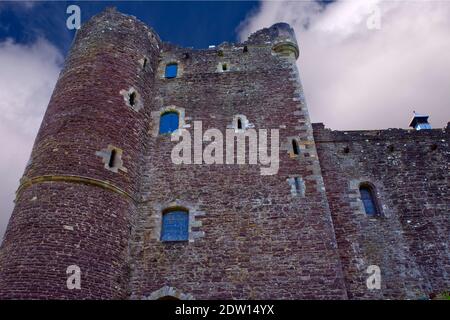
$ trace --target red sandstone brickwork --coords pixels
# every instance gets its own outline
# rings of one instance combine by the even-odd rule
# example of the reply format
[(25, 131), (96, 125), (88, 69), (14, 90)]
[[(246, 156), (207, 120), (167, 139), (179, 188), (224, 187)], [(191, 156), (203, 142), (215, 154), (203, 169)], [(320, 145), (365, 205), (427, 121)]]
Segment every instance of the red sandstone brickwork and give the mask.
[[(17, 194), (16, 205), (0, 249), (0, 298), (154, 299), (168, 295), (186, 299), (335, 299), (358, 298), (414, 298), (447, 289), (449, 280), (448, 243), (448, 129), (424, 132), (388, 131), (341, 133), (312, 127), (295, 63), (298, 49), (292, 29), (284, 23), (258, 31), (242, 44), (223, 44), (216, 48), (201, 50), (186, 49), (163, 43), (153, 31), (133, 17), (108, 10), (88, 21), (79, 31), (54, 91)], [(214, 164), (210, 165), (174, 165), (170, 154), (175, 144), (169, 135), (158, 135), (160, 112), (172, 109), (179, 111), (182, 118), (181, 125), (193, 135), (193, 121), (202, 121), (203, 130), (218, 128), (225, 136), (225, 129), (232, 127), (237, 115), (244, 115), (253, 129), (279, 129), (281, 146), (279, 169), (276, 175), (261, 176), (261, 165)], [(189, 241), (174, 243), (160, 242), (162, 212), (169, 207), (181, 207), (189, 210)], [(371, 182), (376, 187), (384, 218), (370, 219), (362, 213), (357, 187), (362, 180)], [(365, 269), (370, 263), (382, 267), (382, 291), (367, 290)], [(120, 149), (123, 168), (114, 172), (105, 167), (104, 153), (112, 147)], [(77, 264), (81, 270), (81, 290), (68, 290), (66, 268)], [(163, 78), (165, 64), (178, 62), (179, 76), (173, 79)], [(300, 178), (302, 191), (292, 192), (292, 177)], [(127, 100), (127, 95), (135, 90), (138, 102), (133, 107)], [(301, 153), (297, 156), (292, 153), (292, 139), (297, 139)], [(342, 153), (344, 145), (349, 147), (349, 153)], [(227, 63), (227, 71), (220, 70), (223, 63)], [(428, 151), (432, 144), (438, 145), (433, 151)]]
[[(138, 90), (145, 102), (151, 96), (155, 67), (158, 60), (160, 42), (156, 34), (136, 19), (109, 10), (90, 20), (80, 29), (56, 86), (37, 137), (30, 160), (22, 179), (23, 186), (18, 192), (15, 209), (8, 226), (0, 252), (0, 298), (126, 298), (129, 279), (128, 246), (132, 218), (136, 209), (142, 154), (147, 136), (148, 113), (143, 110), (138, 112), (127, 106), (120, 91), (133, 86)], [(95, 153), (106, 148), (110, 144), (123, 150), (122, 160), (128, 171), (116, 173), (105, 169), (102, 159)], [(82, 290), (68, 290), (66, 284), (66, 267), (75, 264), (81, 268)], [(149, 67), (144, 71), (140, 61), (146, 55), (149, 59)]]
[[(417, 131), (395, 129), (375, 131), (352, 131), (346, 132), (324, 129), (323, 124), (314, 124), (314, 134), (332, 215), (349, 298), (386, 298), (390, 299), (423, 298), (435, 293), (442, 293), (450, 287), (449, 232), (450, 195), (449, 190), (449, 128)], [(377, 199), (384, 217), (370, 218), (359, 208), (359, 191), (352, 186), (355, 181), (368, 182), (374, 185), (377, 193)], [(365, 283), (367, 276), (364, 271), (370, 265), (377, 265), (381, 268), (382, 278), (382, 290), (368, 291)]]
[[(142, 200), (131, 247), (133, 260), (131, 290), (132, 298), (152, 297), (152, 293), (166, 286), (174, 288), (197, 299), (305, 299), (310, 298), (341, 299), (346, 297), (330, 216), (306, 107), (304, 103), (294, 58), (273, 54), (272, 45), (278, 40), (275, 28), (264, 30), (252, 37), (248, 43), (237, 45), (224, 44), (215, 49), (195, 50), (165, 46), (162, 52), (162, 63), (177, 61), (182, 65), (183, 75), (175, 79), (157, 78), (156, 110), (172, 105), (184, 108), (188, 129), (193, 136), (193, 121), (202, 121), (203, 129), (216, 128), (224, 133), (236, 114), (244, 114), (255, 129), (279, 129), (281, 143), (287, 143), (287, 137), (295, 136), (309, 148), (301, 157), (291, 158), (286, 149), (280, 152), (280, 171), (272, 176), (260, 176), (260, 165), (174, 165), (169, 157), (175, 143), (170, 141), (170, 136), (148, 137), (147, 142), (145, 170), (141, 192)], [(159, 240), (160, 220), (162, 209), (170, 206), (172, 202), (203, 214), (196, 219), (200, 223), (195, 229), (203, 234), (187, 243), (164, 243)], [(287, 179), (293, 175), (301, 176), (306, 181), (305, 197), (293, 197)], [(221, 73), (217, 67), (222, 62), (227, 62), (229, 70)], [(249, 51), (244, 52), (244, 44)], [(274, 38), (263, 37), (268, 34)]]

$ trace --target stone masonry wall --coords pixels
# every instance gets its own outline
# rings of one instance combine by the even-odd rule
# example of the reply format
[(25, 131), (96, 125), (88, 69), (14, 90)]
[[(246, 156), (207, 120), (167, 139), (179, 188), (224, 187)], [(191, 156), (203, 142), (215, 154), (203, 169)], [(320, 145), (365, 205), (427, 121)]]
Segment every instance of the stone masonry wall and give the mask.
[[(418, 131), (397, 129), (366, 131), (334, 131), (324, 128), (322, 124), (314, 124), (314, 134), (332, 215), (349, 298), (386, 298), (384, 299), (426, 298), (445, 291), (450, 287), (449, 216), (450, 211), (449, 172), (449, 128)], [(382, 216), (373, 218), (366, 215), (359, 195), (359, 186), (361, 182), (369, 183), (374, 186), (376, 196)], [(381, 269), (382, 290), (368, 291), (366, 285), (367, 275), (365, 271), (369, 265), (378, 265)]]
[[(275, 36), (258, 41), (254, 38), (248, 43), (232, 45), (226, 43), (210, 50), (193, 50), (164, 45), (156, 83), (155, 101), (145, 155), (145, 170), (138, 215), (131, 245), (132, 267), (131, 298), (157, 298), (170, 292), (174, 295), (199, 299), (341, 299), (346, 297), (331, 219), (313, 139), (311, 126), (295, 62), (295, 52), (289, 54), (289, 47), (279, 55), (272, 50), (273, 43), (278, 43), (277, 28), (287, 28), (284, 24), (263, 31)], [(176, 165), (172, 163), (171, 152), (176, 143), (170, 140), (171, 135), (157, 135), (160, 113), (169, 109), (182, 110), (182, 125), (193, 135), (194, 121), (202, 121), (203, 131), (214, 127), (225, 135), (225, 129), (232, 127), (236, 115), (245, 115), (248, 127), (257, 129), (279, 129), (282, 147), (278, 174), (261, 176), (260, 165), (214, 164), (186, 164)], [(162, 210), (171, 207), (182, 207), (190, 210), (190, 242), (166, 243), (160, 241)], [(178, 62), (180, 73), (176, 79), (165, 79), (163, 75), (165, 64)], [(289, 178), (299, 176), (304, 183), (304, 191), (293, 196)], [(297, 139), (302, 150), (299, 156), (292, 155), (291, 138)], [(221, 71), (221, 63), (227, 63), (227, 71)]]
[[(258, 31), (244, 43), (220, 45), (206, 50), (186, 49), (162, 42), (154, 31), (135, 18), (109, 9), (90, 20), (79, 30), (54, 91), (17, 192), (16, 205), (0, 248), (0, 298), (156, 299), (168, 296), (184, 299), (321, 299), (418, 298), (449, 289), (449, 244), (448, 137), (449, 128), (417, 132), (405, 130), (346, 132), (333, 131), (311, 124), (296, 63), (299, 51), (292, 28), (283, 22)], [(273, 175), (261, 175), (267, 164), (249, 164), (248, 138), (245, 164), (226, 163), (226, 146), (221, 146), (224, 164), (174, 164), (170, 155), (177, 142), (170, 140), (185, 128), (194, 140), (194, 127), (201, 123), (203, 133), (208, 129), (217, 129), (226, 141), (226, 128), (241, 137), (255, 128), (261, 143), (261, 129), (267, 130), (269, 155), (273, 128), (279, 130), (280, 146), (278, 169)], [(189, 212), (189, 239), (184, 242), (161, 242), (162, 213), (169, 208), (183, 208)], [(359, 195), (359, 183), (370, 183), (375, 189), (382, 216), (371, 218), (365, 215)], [(158, 134), (160, 117), (166, 111), (177, 111), (180, 117), (179, 130), (171, 134)], [(382, 271), (382, 290), (367, 290), (365, 269), (370, 265), (379, 265)], [(75, 264), (81, 268), (81, 290), (68, 290), (66, 268)], [(178, 77), (171, 79), (164, 78), (165, 65), (178, 63)], [(242, 131), (237, 128), (238, 119), (243, 123)]]

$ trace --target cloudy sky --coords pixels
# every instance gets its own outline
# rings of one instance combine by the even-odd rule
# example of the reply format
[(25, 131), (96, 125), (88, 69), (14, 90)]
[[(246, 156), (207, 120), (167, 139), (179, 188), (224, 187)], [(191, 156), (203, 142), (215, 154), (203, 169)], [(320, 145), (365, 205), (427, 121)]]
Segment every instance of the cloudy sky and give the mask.
[[(261, 2), (249, 1), (209, 2), (113, 2), (122, 12), (134, 15), (154, 27), (164, 40), (185, 46), (205, 48), (210, 44), (243, 40), (252, 32), (277, 22), (288, 22), (294, 27), (300, 47), (299, 67), (311, 116), (313, 122), (324, 122), (327, 127), (340, 130), (351, 129), (406, 128), (413, 110), (430, 115), (432, 127), (444, 127), (450, 118), (450, 1), (356, 1), (277, 1)], [(74, 34), (65, 27), (67, 6), (76, 2), (0, 2), (0, 142), (2, 153), (0, 160), (0, 237), (2, 236), (13, 207), (14, 194), (28, 158), (41, 120)], [(79, 2), (83, 22), (112, 3), (102, 2)]]

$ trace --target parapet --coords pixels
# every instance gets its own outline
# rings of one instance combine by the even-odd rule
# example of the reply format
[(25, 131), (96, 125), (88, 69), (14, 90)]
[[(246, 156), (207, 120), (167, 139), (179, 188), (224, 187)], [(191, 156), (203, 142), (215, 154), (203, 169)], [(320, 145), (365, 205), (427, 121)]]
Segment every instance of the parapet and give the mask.
[(325, 143), (329, 142), (340, 143), (345, 143), (363, 141), (387, 141), (422, 140), (427, 139), (431, 141), (434, 140), (438, 141), (443, 139), (447, 140), (450, 133), (449, 126), (443, 128), (439, 128), (419, 131), (410, 129), (405, 129), (395, 128), (375, 130), (333, 130), (325, 127), (323, 123), (312, 123), (313, 130), (316, 143)]

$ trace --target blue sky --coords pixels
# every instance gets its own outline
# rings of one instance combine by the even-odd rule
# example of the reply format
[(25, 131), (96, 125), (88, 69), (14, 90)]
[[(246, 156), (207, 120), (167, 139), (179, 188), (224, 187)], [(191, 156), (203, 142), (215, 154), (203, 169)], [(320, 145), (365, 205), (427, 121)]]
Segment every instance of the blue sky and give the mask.
[(34, 2), (29, 5), (11, 2), (4, 2), (0, 11), (0, 41), (10, 37), (20, 43), (29, 43), (35, 41), (37, 37), (44, 37), (56, 46), (65, 54), (70, 47), (74, 32), (66, 29), (66, 9), (68, 5), (75, 4), (80, 7), (82, 23), (109, 6), (115, 6), (119, 11), (136, 16), (142, 21), (154, 28), (163, 40), (187, 47), (206, 48), (211, 44), (218, 44), (224, 41), (233, 42), (237, 40), (237, 27), (246, 17), (250, 13), (258, 7), (258, 1), (164, 1), (101, 1), (89, 2), (85, 1), (56, 2)]

